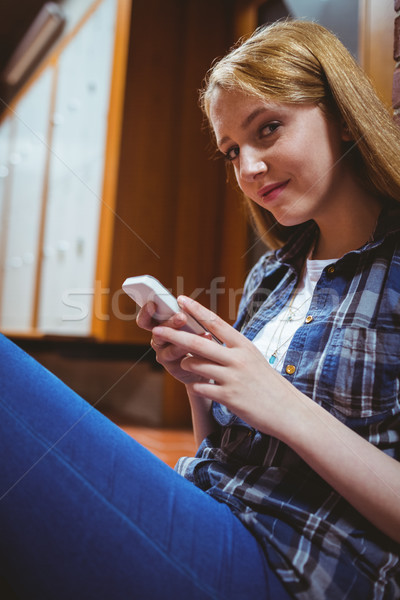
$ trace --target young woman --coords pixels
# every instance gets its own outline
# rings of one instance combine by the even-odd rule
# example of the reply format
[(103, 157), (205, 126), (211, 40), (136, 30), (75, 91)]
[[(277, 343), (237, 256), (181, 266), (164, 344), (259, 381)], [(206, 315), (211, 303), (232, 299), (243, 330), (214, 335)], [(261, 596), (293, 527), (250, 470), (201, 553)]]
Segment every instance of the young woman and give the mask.
[[(200, 445), (196, 458), (181, 458), (174, 474), (9, 343), (2, 339), (0, 441), (4, 461), (0, 471), (0, 570), (7, 585), (21, 598), (205, 598), (394, 599), (400, 597), (400, 405), (399, 401), (400, 317), (400, 134), (352, 58), (332, 34), (316, 24), (288, 20), (260, 30), (211, 68), (201, 99), (220, 151), (232, 166), (259, 233), (270, 248), (249, 274), (235, 329), (190, 298), (180, 297), (182, 312), (161, 327), (150, 318), (155, 306), (144, 306), (138, 318), (139, 326), (152, 330), (152, 345), (161, 364), (186, 386), (192, 410), (195, 435)], [(196, 317), (225, 344), (180, 330), (186, 319), (185, 312)]]

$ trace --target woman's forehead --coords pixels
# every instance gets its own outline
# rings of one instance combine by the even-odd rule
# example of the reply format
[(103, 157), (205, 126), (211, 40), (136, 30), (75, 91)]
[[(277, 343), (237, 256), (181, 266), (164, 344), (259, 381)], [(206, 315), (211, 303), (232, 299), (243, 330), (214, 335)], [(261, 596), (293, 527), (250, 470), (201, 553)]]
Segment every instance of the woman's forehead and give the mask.
[(246, 111), (251, 111), (256, 107), (261, 107), (273, 109), (284, 104), (277, 101), (255, 95), (252, 95), (245, 92), (238, 88), (227, 89), (223, 88), (216, 88), (211, 95), (209, 105), (209, 113), (215, 115), (224, 113), (233, 107), (237, 110)]

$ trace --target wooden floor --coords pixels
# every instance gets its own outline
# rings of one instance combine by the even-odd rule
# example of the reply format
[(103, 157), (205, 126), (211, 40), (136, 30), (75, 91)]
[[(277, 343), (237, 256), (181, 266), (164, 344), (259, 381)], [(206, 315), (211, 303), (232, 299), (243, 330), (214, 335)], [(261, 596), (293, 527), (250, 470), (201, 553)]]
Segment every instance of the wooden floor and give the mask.
[(174, 467), (176, 463), (181, 456), (194, 456), (196, 449), (193, 434), (191, 430), (149, 428), (131, 425), (123, 423), (117, 421), (117, 423), (123, 430), (148, 449), (170, 466)]

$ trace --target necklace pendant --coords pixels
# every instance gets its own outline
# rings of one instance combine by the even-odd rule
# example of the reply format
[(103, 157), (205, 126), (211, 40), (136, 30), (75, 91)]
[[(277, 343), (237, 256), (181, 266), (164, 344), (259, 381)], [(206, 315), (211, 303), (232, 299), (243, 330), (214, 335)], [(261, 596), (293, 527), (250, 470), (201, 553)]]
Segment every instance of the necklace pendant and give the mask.
[(275, 353), (273, 353), (270, 357), (268, 363), (269, 361), (269, 364), (273, 365), (275, 362), (277, 357)]

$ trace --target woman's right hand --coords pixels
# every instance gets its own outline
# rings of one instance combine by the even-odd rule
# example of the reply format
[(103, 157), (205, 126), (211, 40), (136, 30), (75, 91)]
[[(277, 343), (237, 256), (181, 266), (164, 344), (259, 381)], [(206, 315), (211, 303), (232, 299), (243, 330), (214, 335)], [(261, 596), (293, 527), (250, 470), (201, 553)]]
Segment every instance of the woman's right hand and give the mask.
[[(185, 384), (190, 384), (201, 380), (201, 377), (195, 375), (181, 368), (181, 361), (187, 355), (180, 347), (165, 342), (153, 334), (151, 341), (151, 345), (156, 353), (156, 360), (175, 378)], [(155, 326), (161, 324), (152, 317), (156, 310), (156, 306), (152, 301), (143, 306), (139, 312), (136, 320), (139, 327), (148, 331), (152, 331)], [(187, 320), (186, 315), (181, 311), (162, 324), (178, 330), (186, 324)]]

